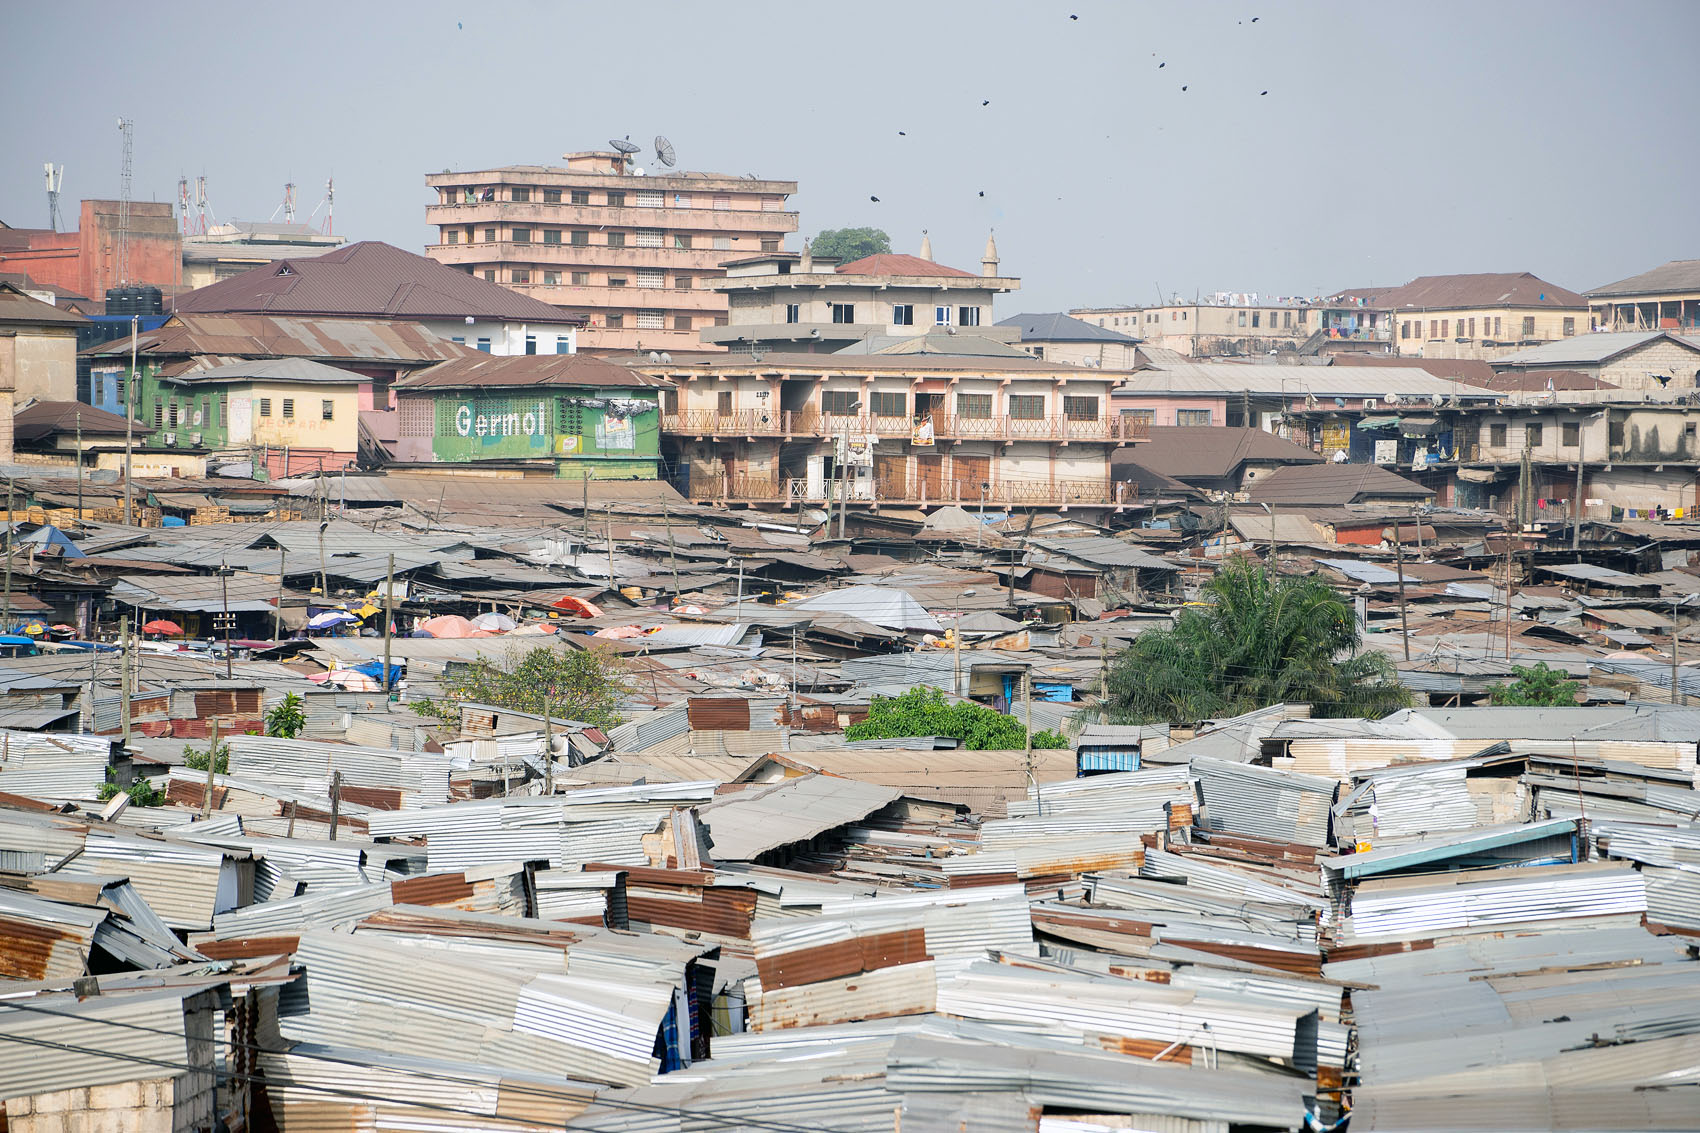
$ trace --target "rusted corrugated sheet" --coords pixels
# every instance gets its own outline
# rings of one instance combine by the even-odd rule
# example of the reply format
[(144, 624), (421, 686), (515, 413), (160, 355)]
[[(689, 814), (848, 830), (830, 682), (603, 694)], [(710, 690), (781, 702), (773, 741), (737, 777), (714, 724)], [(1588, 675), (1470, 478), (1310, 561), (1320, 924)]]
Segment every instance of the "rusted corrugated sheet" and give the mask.
[(687, 699), (687, 719), (692, 730), (724, 730), (747, 731), (751, 726), (749, 701), (741, 697), (721, 698), (708, 698), (699, 697)]
[(471, 899), (475, 892), (473, 885), (467, 882), (464, 873), (447, 873), (395, 881), (391, 883), (391, 896), (397, 904), (441, 906)]
[(251, 937), (198, 941), (195, 949), (212, 960), (233, 960), (292, 954), (299, 945), (299, 935), (281, 935), (275, 936)]
[[(171, 805), (195, 809), (203, 808), (206, 792), (204, 782), (173, 778), (167, 782), (166, 799)], [(228, 788), (215, 786), (213, 792), (213, 809), (223, 809), (228, 793)]]
[(348, 802), (378, 810), (386, 810), (393, 811), (402, 809), (402, 791), (394, 788), (349, 786), (344, 785), (341, 789), (341, 797)]
[(1097, 1040), (1103, 1049), (1127, 1055), (1148, 1061), (1159, 1061), (1189, 1066), (1193, 1065), (1193, 1047), (1185, 1045), (1177, 1045), (1162, 1040), (1103, 1035)]
[(758, 955), (756, 962), (764, 992), (779, 988), (822, 982), (880, 969), (930, 961), (924, 929), (917, 928), (870, 935), (819, 947), (771, 955)]
[(628, 922), (635, 924), (709, 934), (722, 938), (748, 941), (757, 903), (757, 895), (753, 890), (732, 888), (709, 889), (696, 897), (644, 894), (642, 887), (634, 887), (628, 882), (626, 901)]
[(0, 918), (0, 976), (13, 979), (34, 980), (81, 975), (85, 965), (87, 946), (77, 933), (46, 924), (9, 918)]

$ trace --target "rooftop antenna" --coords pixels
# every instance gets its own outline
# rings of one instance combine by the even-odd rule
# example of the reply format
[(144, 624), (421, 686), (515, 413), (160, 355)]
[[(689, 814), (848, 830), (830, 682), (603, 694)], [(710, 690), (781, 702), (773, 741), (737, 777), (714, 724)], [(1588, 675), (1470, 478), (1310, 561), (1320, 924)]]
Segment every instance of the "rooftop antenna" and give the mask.
[(127, 284), (129, 267), (128, 256), (132, 179), (133, 121), (120, 117), (117, 123), (122, 136), (122, 148), (119, 211), (115, 272), (116, 280), (120, 285)]
[(185, 237), (192, 235), (194, 230), (190, 217), (190, 207), (189, 184), (186, 175), (180, 175), (178, 186), (178, 202), (181, 234)]
[(206, 235), (208, 231), (207, 220), (210, 210), (207, 191), (207, 179), (204, 174), (196, 177), (195, 188), (195, 201), (197, 213), (197, 223), (200, 234)]
[(629, 167), (632, 163), (632, 155), (638, 152), (641, 147), (631, 142), (628, 134), (625, 139), (609, 139), (609, 145), (619, 153), (624, 166)]
[(44, 164), (45, 170), (45, 183), (49, 206), (51, 231), (58, 232), (61, 219), (59, 199), (63, 178), (63, 165), (56, 166), (50, 161)]
[(325, 189), (325, 195), (317, 205), (310, 216), (309, 220), (316, 217), (321, 207), (326, 210), (326, 215), (320, 230), (322, 234), (328, 236), (333, 235), (334, 197), (334, 179), (327, 178)]
[(676, 157), (674, 147), (665, 136), (657, 135), (654, 140), (654, 148), (657, 160), (662, 166), (670, 168), (674, 167), (676, 163)]

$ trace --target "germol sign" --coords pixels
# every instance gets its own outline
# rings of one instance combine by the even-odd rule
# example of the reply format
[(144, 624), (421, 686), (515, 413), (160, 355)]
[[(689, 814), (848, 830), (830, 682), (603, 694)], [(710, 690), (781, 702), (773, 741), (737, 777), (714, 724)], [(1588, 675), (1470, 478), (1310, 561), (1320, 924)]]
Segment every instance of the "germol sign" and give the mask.
[(550, 419), (546, 402), (540, 400), (533, 405), (515, 408), (506, 405), (494, 411), (479, 408), (469, 402), (457, 406), (454, 419), (456, 432), (462, 437), (528, 437), (549, 435)]

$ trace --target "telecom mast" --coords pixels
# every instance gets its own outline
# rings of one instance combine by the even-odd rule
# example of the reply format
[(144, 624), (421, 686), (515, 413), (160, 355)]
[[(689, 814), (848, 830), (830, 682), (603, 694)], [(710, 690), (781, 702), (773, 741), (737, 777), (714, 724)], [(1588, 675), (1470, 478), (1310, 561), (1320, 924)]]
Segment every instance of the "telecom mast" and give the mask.
[(56, 233), (59, 229), (61, 218), (59, 199), (63, 176), (63, 165), (56, 166), (48, 161), (45, 165), (45, 182), (50, 214), (50, 229)]
[(133, 121), (119, 117), (118, 126), (122, 136), (122, 153), (118, 227), (116, 257), (116, 279), (120, 286), (129, 283), (129, 238), (132, 186)]

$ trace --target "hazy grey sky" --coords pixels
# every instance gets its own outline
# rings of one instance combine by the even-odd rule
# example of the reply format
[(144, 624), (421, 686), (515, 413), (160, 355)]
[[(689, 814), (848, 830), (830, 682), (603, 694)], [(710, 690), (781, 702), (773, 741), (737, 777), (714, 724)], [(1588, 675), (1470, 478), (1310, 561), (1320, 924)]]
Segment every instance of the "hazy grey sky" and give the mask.
[(886, 2), (847, 4), (409, 0), (405, 3), (52, 3), (0, 0), (9, 96), (0, 112), (0, 220), (17, 227), (46, 225), (42, 161), (63, 162), (70, 224), (80, 198), (117, 196), (121, 115), (135, 119), (135, 197), (174, 201), (178, 176), (204, 174), (219, 219), (266, 219), (293, 178), (304, 215), (335, 176), (338, 232), (417, 250), (427, 241), (425, 172), (558, 160), (562, 152), (667, 133), (684, 168), (797, 179), (802, 233), (851, 224), (885, 227), (899, 251), (914, 251), (927, 227), (938, 260), (976, 270), (988, 227), (995, 227), (1005, 272), (1025, 281), (998, 313), (1151, 300), (1156, 289), (1311, 294), (1449, 272), (1528, 270), (1580, 291), (1673, 259), (1700, 257), (1700, 2), (1470, 2), (1158, 3)]

